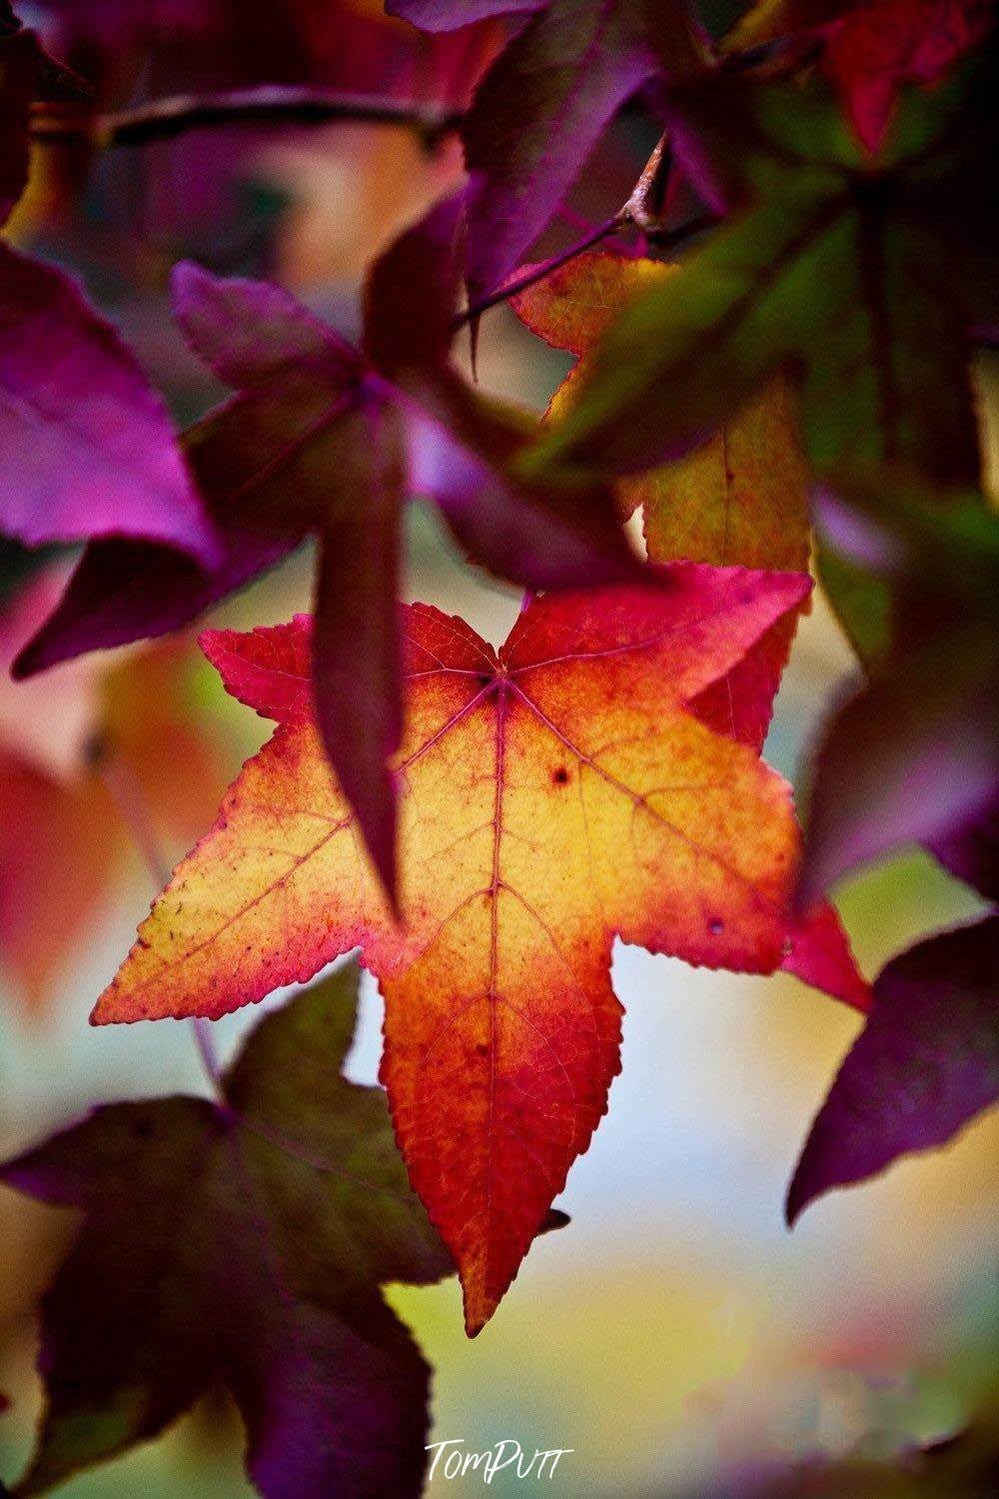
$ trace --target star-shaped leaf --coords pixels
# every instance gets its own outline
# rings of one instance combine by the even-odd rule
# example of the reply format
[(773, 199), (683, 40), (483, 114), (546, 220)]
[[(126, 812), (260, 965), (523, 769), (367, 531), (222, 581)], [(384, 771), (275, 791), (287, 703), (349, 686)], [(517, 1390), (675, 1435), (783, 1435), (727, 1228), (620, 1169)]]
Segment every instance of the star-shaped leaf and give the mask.
[(610, 493), (593, 484), (529, 484), (515, 479), (514, 462), (535, 429), (529, 416), (476, 396), (447, 364), (458, 278), (455, 237), (461, 203), (450, 199), (394, 244), (372, 269), (365, 295), (365, 328), (362, 349), (354, 349), (283, 291), (266, 283), (218, 280), (191, 264), (175, 274), (175, 310), (194, 348), (238, 394), (187, 433), (187, 455), (227, 546), (223, 566), (209, 577), (166, 551), (103, 541), (87, 549), (62, 605), (20, 659), (17, 669), (27, 673), (79, 652), (173, 629), (285, 553), (309, 530), (319, 536), (314, 684), (319, 723), (330, 758), (388, 891), (395, 891), (395, 796), (387, 759), (398, 743), (401, 718), (396, 610), (398, 533), (401, 502), (409, 491), (431, 494), (463, 548), (501, 576), (532, 589), (620, 579), (639, 567), (625, 544)]
[(797, 607), (810, 584), (800, 576), (687, 566), (670, 569), (668, 589), (634, 585), (544, 596), (525, 609), (498, 655), (462, 622), (421, 604), (406, 610), (406, 730), (394, 767), (401, 789), (400, 924), (394, 923), (358, 842), (355, 821), (321, 754), (310, 702), (311, 624), (307, 618), (247, 635), (207, 632), (203, 643), (232, 694), (280, 723), (274, 736), (233, 785), (215, 825), (175, 874), (93, 1017), (99, 1023), (174, 1015), (220, 1015), (314, 972), (336, 955), (358, 945), (386, 995), (386, 1046), (382, 1073), (412, 1180), (459, 1263), (469, 1331), (476, 1332), (494, 1311), (573, 1160), (588, 1144), (619, 1066), (620, 1008), (609, 982), (614, 937), (710, 966), (765, 973), (777, 969), (794, 942), (786, 912), (796, 864), (796, 833), (788, 789), (751, 748), (705, 727), (692, 705), (786, 612)]
[(351, 965), (262, 1019), (223, 1079), (219, 1103), (179, 1096), (106, 1106), (0, 1169), (3, 1181), (42, 1201), (76, 1208), (84, 1215), (76, 1239), (42, 1305), (42, 1368), (47, 1402), (35, 1453), (17, 1494), (36, 1494), (159, 1433), (219, 1379), (229, 1387), (246, 1425), (248, 1476), (267, 1499), (326, 1499), (332, 1494), (368, 1499), (420, 1493), (425, 1460), (429, 1370), (408, 1332), (382, 1299), (384, 1282), (431, 1283), (452, 1272), (452, 1264), (407, 1181), (381, 1090), (349, 1083), (339, 1074), (355, 1028), (357, 969)]

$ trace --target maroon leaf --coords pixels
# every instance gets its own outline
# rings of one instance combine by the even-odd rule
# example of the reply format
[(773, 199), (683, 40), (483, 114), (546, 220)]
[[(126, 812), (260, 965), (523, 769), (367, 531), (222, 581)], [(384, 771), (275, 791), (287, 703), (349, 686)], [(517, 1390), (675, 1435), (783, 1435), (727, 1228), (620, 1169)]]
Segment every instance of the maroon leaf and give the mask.
[(409, 1334), (383, 1301), (379, 1286), (388, 1279), (427, 1284), (451, 1273), (451, 1262), (406, 1180), (381, 1089), (354, 1086), (338, 1075), (355, 1025), (357, 970), (352, 965), (262, 1020), (224, 1079), (222, 1104), (182, 1096), (107, 1106), (1, 1169), (7, 1183), (42, 1201), (76, 1207), (84, 1216), (77, 1238), (43, 1303), (41, 1364), (48, 1402), (34, 1459), (20, 1491), (35, 1494), (158, 1433), (219, 1378), (230, 1387), (247, 1429), (249, 1476), (266, 1499), (324, 1499), (332, 1493), (348, 1496), (417, 1495), (425, 1465), (428, 1369)]
[(929, 845), (936, 858), (954, 875), (975, 888), (992, 901), (999, 901), (999, 799), (995, 799), (980, 815), (930, 841)]
[[(39, 46), (36, 38), (27, 32), (8, 0), (0, 0), (0, 43), (6, 42), (8, 38), (18, 36), (26, 40), (20, 44), (33, 53), (36, 60), (36, 98), (53, 102), (89, 100), (93, 92), (89, 84), (71, 69), (51, 57)], [(4, 68), (0, 62), (0, 72)]]
[(609, 489), (589, 484), (528, 484), (516, 477), (517, 456), (537, 431), (536, 419), (478, 397), (446, 363), (458, 273), (454, 244), (460, 202), (449, 199), (395, 243), (370, 272), (362, 353), (347, 345), (286, 293), (266, 283), (218, 280), (194, 266), (180, 266), (174, 276), (176, 312), (193, 347), (239, 392), (186, 434), (187, 456), (226, 546), (223, 564), (208, 578), (154, 548), (128, 552), (106, 541), (89, 547), (59, 609), (17, 661), (22, 675), (97, 645), (116, 644), (178, 626), (276, 560), (310, 531), (321, 537), (322, 562), (316, 601), (315, 697), (326, 746), (388, 892), (394, 893), (394, 812), (386, 761), (397, 744), (401, 719), (394, 625), (397, 536), (401, 502), (408, 487), (432, 495), (467, 551), (513, 582), (532, 589), (619, 580), (639, 568), (624, 539)]
[(926, 940), (891, 962), (875, 982), (873, 1012), (843, 1065), (813, 1125), (790, 1186), (787, 1203), (787, 1221), (792, 1224), (809, 1203), (832, 1188), (857, 1182), (879, 1173), (900, 1155), (944, 1144), (973, 1117), (999, 1099), (999, 1014), (995, 991), (996, 956), (999, 949), (999, 915), (982, 922)]

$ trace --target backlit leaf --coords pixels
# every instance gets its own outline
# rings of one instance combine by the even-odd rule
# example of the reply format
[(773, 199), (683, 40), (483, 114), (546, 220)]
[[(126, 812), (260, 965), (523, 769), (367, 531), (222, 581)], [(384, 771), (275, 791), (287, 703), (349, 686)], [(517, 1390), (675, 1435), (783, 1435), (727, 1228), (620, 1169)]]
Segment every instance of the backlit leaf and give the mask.
[(778, 967), (792, 946), (787, 907), (796, 861), (796, 833), (788, 789), (752, 749), (705, 727), (689, 706), (807, 593), (802, 576), (681, 565), (671, 569), (668, 589), (629, 586), (546, 596), (524, 610), (498, 655), (463, 623), (420, 604), (406, 610), (406, 721), (394, 770), (400, 789), (400, 925), (394, 923), (370, 866), (360, 853), (354, 819), (319, 750), (308, 689), (311, 628), (307, 618), (247, 635), (209, 631), (203, 643), (232, 694), (280, 723), (275, 735), (234, 784), (212, 829), (178, 869), (93, 1017), (99, 1023), (174, 1015), (220, 1015), (312, 973), (336, 955), (359, 945), (387, 1000), (383, 1074), (411, 1178), (460, 1265), (469, 1331), (476, 1332), (494, 1311), (574, 1158), (587, 1147), (619, 1065), (620, 1009), (609, 982), (614, 937), (714, 967), (766, 973)]

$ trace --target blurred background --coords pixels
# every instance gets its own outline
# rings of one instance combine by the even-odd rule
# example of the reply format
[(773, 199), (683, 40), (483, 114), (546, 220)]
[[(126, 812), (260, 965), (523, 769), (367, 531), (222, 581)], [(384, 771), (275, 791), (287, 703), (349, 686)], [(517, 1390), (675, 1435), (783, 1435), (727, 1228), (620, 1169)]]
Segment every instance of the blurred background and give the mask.
[[(435, 1369), (432, 1441), (461, 1437), (475, 1451), (512, 1436), (527, 1449), (573, 1448), (551, 1479), (495, 1479), (501, 1494), (540, 1484), (566, 1496), (998, 1493), (997, 1118), (985, 1118), (944, 1151), (896, 1166), (884, 1179), (821, 1200), (790, 1235), (782, 1224), (782, 1196), (809, 1124), (861, 1020), (786, 975), (763, 980), (702, 972), (619, 945), (613, 981), (626, 1010), (623, 1071), (611, 1089), (611, 1109), (560, 1201), (573, 1224), (537, 1243), (495, 1319), (473, 1344), (463, 1337), (458, 1284), (389, 1292)], [(190, 638), (70, 664), (24, 687), (0, 682), (0, 1019), (0, 1152), (9, 1156), (100, 1101), (206, 1089), (189, 1027), (171, 1021), (91, 1031), (88, 1011), (125, 952), (153, 893), (152, 879), (92, 761), (96, 738), (112, 738), (142, 788), (162, 856), (172, 863), (211, 821), (223, 788), (268, 729), (227, 697)], [(348, 335), (356, 329), (360, 278), (371, 256), (461, 174), (454, 140), (429, 150), (406, 129), (340, 123), (315, 128), (219, 128), (95, 156), (83, 142), (39, 145), (30, 188), (7, 232), (17, 242), (74, 270), (127, 339), (184, 425), (222, 393), (185, 349), (167, 314), (166, 277), (175, 260), (191, 255), (217, 271), (278, 278)], [(300, 0), (283, 7), (188, 0), (65, 0), (19, 10), (99, 87), (101, 107), (115, 110), (178, 91), (301, 80), (460, 107), (499, 36), (491, 25), (432, 40), (383, 18), (377, 0)], [(0, 1476), (11, 1481), (24, 1463), (39, 1402), (33, 1305), (51, 1277), (72, 1225), (67, 1217), (0, 1188), (0, 1389), (11, 1403), (0, 1417)], [(67, 1496), (243, 1496), (240, 1423), (220, 1395), (151, 1446), (65, 1487)], [(857, 955), (868, 976), (919, 935), (975, 915), (978, 901), (923, 854), (908, 850), (836, 892)], [(767, 758), (795, 782), (829, 703), (855, 666), (823, 600), (803, 622), (775, 713)], [(459, 614), (497, 643), (514, 619), (519, 599), (461, 563), (429, 512), (411, 507), (406, 594)], [(539, 256), (620, 206), (656, 138), (655, 125), (635, 109), (613, 127)], [(478, 373), (483, 385), (541, 410), (568, 365), (499, 308), (483, 322)], [(6, 663), (58, 593), (69, 559), (3, 548), (0, 655)], [(311, 559), (304, 551), (214, 614), (211, 622), (250, 627), (308, 608)], [(380, 1053), (380, 999), (369, 983), (349, 1074), (373, 1083)], [(255, 1016), (245, 1012), (216, 1025), (224, 1056)], [(456, 1495), (478, 1491), (475, 1475), (445, 1484)], [(982, 371), (983, 406), (993, 405), (995, 372)]]

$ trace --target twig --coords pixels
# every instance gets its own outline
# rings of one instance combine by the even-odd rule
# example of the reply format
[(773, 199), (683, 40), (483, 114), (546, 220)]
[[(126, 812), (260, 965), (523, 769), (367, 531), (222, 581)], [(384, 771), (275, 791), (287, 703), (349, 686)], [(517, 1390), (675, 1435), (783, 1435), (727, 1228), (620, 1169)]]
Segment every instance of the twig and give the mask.
[(667, 148), (667, 139), (664, 134), (649, 158), (632, 192), (620, 210), (563, 251), (534, 266), (488, 295), (470, 304), (452, 319), (452, 329), (456, 331), (470, 323), (474, 324), (483, 313), (512, 298), (627, 226), (633, 226), (661, 247), (670, 248), (680, 244), (709, 228), (717, 221), (711, 212), (699, 215), (679, 226), (670, 228), (648, 211), (647, 202), (658, 181)]
[[(128, 763), (113, 751), (105, 742), (98, 740), (89, 748), (88, 761), (103, 781), (123, 821), (130, 832), (158, 889), (164, 888), (170, 881), (170, 871), (157, 841), (141, 786)], [(206, 1075), (214, 1091), (219, 1090), (221, 1070), (209, 1022), (203, 1018), (192, 1018), (191, 1026)]]
[(267, 85), (204, 95), (171, 96), (125, 110), (100, 115), (43, 104), (33, 106), (31, 134), (40, 142), (83, 142), (100, 149), (170, 139), (192, 128), (265, 122), (310, 125), (339, 121), (395, 125), (412, 129), (428, 149), (461, 125), (461, 111), (429, 107), (411, 100), (297, 86)]

